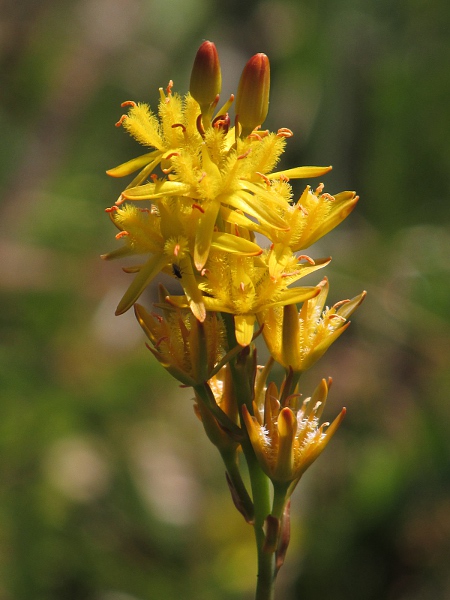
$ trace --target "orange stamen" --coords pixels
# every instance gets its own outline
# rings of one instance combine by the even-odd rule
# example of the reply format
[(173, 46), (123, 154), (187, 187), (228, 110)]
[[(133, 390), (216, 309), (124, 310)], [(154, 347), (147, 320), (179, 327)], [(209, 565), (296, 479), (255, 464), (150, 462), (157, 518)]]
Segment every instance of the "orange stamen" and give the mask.
[(316, 195), (320, 195), (322, 192), (324, 188), (324, 184), (322, 183), (320, 183), (316, 189), (315, 192)]
[(205, 212), (205, 211), (199, 204), (195, 203), (193, 203), (192, 206), (193, 209), (198, 209), (203, 215)]
[(121, 104), (121, 107), (132, 106), (130, 107), (135, 107), (137, 105), (136, 102), (129, 100), (131, 101), (126, 101)]
[(198, 131), (202, 138), (206, 137), (205, 136), (205, 132), (202, 121), (202, 116), (203, 115), (199, 114), (196, 121), (196, 126)]
[(115, 124), (116, 127), (120, 127), (123, 124), (124, 120), (128, 118), (125, 114), (120, 117), (120, 119)]
[(257, 133), (255, 131), (247, 136), (249, 138), (255, 139), (259, 141), (262, 141), (263, 138)]
[(286, 128), (280, 128), (277, 132), (277, 137), (282, 137), (289, 138), (293, 136), (294, 135), (292, 131), (290, 129)]
[(260, 176), (269, 187), (271, 185), (270, 181), (267, 176), (260, 172), (256, 172), (256, 174)]
[(237, 160), (240, 160), (245, 158), (251, 153), (252, 149), (250, 147), (245, 153), (237, 157)]
[(331, 314), (327, 316), (329, 317), (327, 318), (332, 319), (336, 319), (336, 318), (341, 320), (341, 321), (345, 323), (346, 321), (346, 320), (343, 316), (336, 314)]
[(154, 345), (154, 347), (157, 348), (160, 346), (163, 341), (167, 341), (169, 339), (168, 336), (162, 336)]
[(129, 232), (125, 231), (122, 231), (115, 235), (116, 239), (120, 239), (124, 237), (129, 236)]
[(333, 309), (336, 309), (343, 305), (351, 301), (349, 299), (345, 299), (338, 302), (333, 305)]
[(308, 264), (315, 265), (315, 261), (310, 257), (307, 255), (301, 255), (297, 257), (298, 262), (299, 261), (301, 260), (305, 260), (310, 263)]

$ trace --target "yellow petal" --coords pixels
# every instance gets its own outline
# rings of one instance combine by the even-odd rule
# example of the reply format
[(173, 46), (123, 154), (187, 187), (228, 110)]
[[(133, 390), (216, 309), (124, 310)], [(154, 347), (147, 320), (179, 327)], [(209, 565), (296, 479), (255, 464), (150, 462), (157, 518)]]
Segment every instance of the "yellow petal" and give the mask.
[(279, 435), (278, 446), (278, 450), (276, 464), (273, 475), (273, 478), (279, 481), (290, 481), (293, 477), (294, 457), (293, 444), (297, 428), (297, 420), (295, 415), (290, 408), (286, 407), (280, 411), (277, 422)]
[(238, 236), (221, 232), (214, 232), (212, 238), (211, 247), (215, 249), (247, 256), (256, 256), (262, 254), (262, 249), (255, 243)]
[(304, 301), (314, 297), (320, 292), (316, 287), (294, 287), (283, 291), (280, 296), (272, 302), (265, 305), (265, 309), (271, 306), (283, 306), (287, 304), (296, 304)]
[(311, 166), (305, 166), (303, 167), (298, 167), (282, 171), (278, 171), (267, 175), (268, 179), (278, 179), (282, 177), (286, 177), (290, 179), (316, 177), (318, 177), (327, 173), (332, 169), (332, 166), (325, 167)]
[(194, 254), (194, 261), (196, 268), (200, 271), (204, 266), (207, 260), (210, 251), (212, 238), (214, 230), (214, 226), (216, 221), (220, 206), (219, 202), (211, 202), (198, 222), (195, 239)]
[(191, 185), (178, 182), (160, 180), (155, 183), (150, 183), (125, 190), (122, 194), (123, 198), (136, 200), (155, 199), (167, 196), (175, 196), (177, 195), (182, 196), (191, 190)]
[(251, 343), (254, 331), (254, 325), (256, 318), (254, 314), (247, 314), (243, 315), (234, 315), (236, 339), (239, 345), (243, 346), (247, 346)]
[(105, 254), (101, 255), (102, 260), (112, 260), (129, 256), (135, 254), (135, 252), (131, 247), (131, 246), (126, 245), (117, 249)]
[(262, 223), (264, 223), (276, 229), (283, 230), (288, 230), (288, 226), (284, 220), (273, 210), (260, 201), (259, 204), (253, 195), (244, 191), (242, 191), (231, 196), (226, 199), (229, 205), (250, 215), (258, 219)]
[(130, 174), (138, 170), (146, 165), (152, 161), (157, 156), (161, 155), (161, 151), (154, 151), (139, 156), (116, 167), (106, 171), (109, 176), (116, 177), (122, 177)]
[(115, 314), (118, 315), (122, 314), (128, 310), (135, 302), (139, 297), (145, 288), (150, 282), (162, 269), (167, 263), (167, 257), (163, 255), (152, 255), (150, 259), (143, 265), (119, 303)]

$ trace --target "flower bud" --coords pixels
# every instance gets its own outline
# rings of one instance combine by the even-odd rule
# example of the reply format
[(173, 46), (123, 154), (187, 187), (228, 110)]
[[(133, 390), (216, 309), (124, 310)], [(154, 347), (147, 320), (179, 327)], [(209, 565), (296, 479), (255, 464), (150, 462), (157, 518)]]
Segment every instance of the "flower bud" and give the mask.
[(239, 84), (235, 107), (237, 119), (242, 128), (241, 136), (245, 137), (251, 133), (253, 129), (263, 123), (268, 113), (270, 82), (270, 66), (268, 57), (262, 53), (258, 53), (249, 60), (243, 70)]
[(220, 64), (215, 44), (209, 41), (205, 41), (200, 47), (197, 52), (191, 74), (190, 85), (190, 92), (192, 96), (199, 104), (201, 108), (202, 114), (208, 111), (210, 104), (214, 101), (221, 90), (221, 73)]

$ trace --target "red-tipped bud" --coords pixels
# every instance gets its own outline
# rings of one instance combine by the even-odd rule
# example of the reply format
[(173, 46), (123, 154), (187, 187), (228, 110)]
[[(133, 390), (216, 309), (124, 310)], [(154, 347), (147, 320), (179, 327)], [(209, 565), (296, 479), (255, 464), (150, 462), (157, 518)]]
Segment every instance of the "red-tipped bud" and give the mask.
[(204, 41), (197, 52), (191, 74), (190, 85), (190, 92), (193, 97), (199, 104), (203, 112), (206, 112), (210, 104), (214, 101), (221, 90), (221, 73), (220, 64), (216, 47), (211, 41)]
[(268, 57), (262, 53), (258, 53), (249, 60), (243, 70), (239, 84), (236, 100), (235, 108), (237, 119), (242, 128), (241, 137), (249, 135), (255, 128), (263, 123), (268, 113), (270, 82), (270, 65)]

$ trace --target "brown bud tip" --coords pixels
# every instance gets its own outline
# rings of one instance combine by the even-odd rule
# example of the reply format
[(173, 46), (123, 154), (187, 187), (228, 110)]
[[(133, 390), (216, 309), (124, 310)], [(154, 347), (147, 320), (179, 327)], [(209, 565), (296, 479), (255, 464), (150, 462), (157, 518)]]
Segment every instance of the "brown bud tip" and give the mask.
[(239, 84), (235, 107), (237, 119), (242, 128), (242, 136), (244, 137), (252, 132), (255, 127), (262, 125), (268, 113), (270, 82), (270, 65), (268, 57), (262, 53), (258, 53), (249, 60), (243, 70)]
[(190, 85), (190, 92), (194, 99), (198, 102), (201, 107), (205, 107), (210, 105), (214, 101), (221, 90), (221, 73), (220, 64), (217, 51), (215, 44), (209, 41), (204, 41), (197, 52), (191, 74)]

